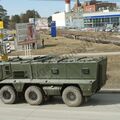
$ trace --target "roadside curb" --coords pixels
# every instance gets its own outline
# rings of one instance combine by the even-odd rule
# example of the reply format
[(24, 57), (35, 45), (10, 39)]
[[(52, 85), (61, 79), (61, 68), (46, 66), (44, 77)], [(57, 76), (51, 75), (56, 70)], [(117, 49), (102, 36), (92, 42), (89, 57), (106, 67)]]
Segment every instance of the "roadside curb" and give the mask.
[(101, 93), (120, 93), (120, 89), (102, 89), (98, 92)]

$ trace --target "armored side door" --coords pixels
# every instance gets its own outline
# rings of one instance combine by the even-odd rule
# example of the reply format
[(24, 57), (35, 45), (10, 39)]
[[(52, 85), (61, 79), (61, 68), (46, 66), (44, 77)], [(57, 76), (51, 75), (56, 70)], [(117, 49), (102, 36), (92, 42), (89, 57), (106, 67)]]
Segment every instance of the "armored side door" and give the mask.
[(82, 63), (81, 72), (81, 77), (84, 79), (96, 79), (97, 75), (97, 68), (98, 66), (96, 62), (91, 62), (87, 63)]
[(70, 79), (81, 79), (81, 69), (82, 65), (79, 63), (67, 63), (66, 68), (67, 66), (67, 78)]
[(41, 64), (37, 64), (37, 75), (40, 80), (40, 78), (45, 79), (59, 79), (66, 78), (66, 71), (65, 64), (61, 63), (62, 64), (52, 63), (43, 63)]
[(2, 79), (10, 78), (12, 74), (11, 65), (9, 62), (4, 64), (3, 63), (1, 70), (2, 68)]
[(17, 63), (13, 63), (11, 64), (12, 74), (12, 78), (17, 79), (28, 79), (32, 78), (31, 68), (31, 64), (29, 63), (24, 63), (26, 62), (21, 63), (19, 62), (15, 62)]
[(58, 79), (65, 79), (66, 77), (66, 64), (64, 63), (55, 63), (51, 65), (51, 69), (50, 70), (51, 74), (51, 78)]
[(35, 63), (31, 63), (32, 73), (33, 79), (47, 79), (48, 78), (49, 80), (50, 76), (50, 71), (51, 65), (49, 64), (37, 62), (33, 62)]

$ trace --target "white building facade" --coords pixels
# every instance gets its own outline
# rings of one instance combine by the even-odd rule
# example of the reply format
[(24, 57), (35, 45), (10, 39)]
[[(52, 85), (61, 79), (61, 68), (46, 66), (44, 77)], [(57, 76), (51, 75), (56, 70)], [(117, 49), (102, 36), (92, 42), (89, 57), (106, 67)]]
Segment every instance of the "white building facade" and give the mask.
[(76, 12), (66, 12), (68, 13), (63, 12), (61, 13), (53, 14), (52, 17), (52, 21), (56, 21), (56, 27), (63, 28), (63, 27), (72, 28), (83, 28), (84, 26), (84, 21), (82, 15), (81, 15)]
[(59, 13), (53, 14), (52, 17), (52, 21), (55, 21), (56, 23), (56, 27), (61, 27), (59, 28), (64, 27), (66, 27), (66, 13), (65, 12), (61, 12)]
[(74, 12), (70, 12), (66, 13), (64, 12), (55, 14), (52, 16), (52, 20), (55, 21), (56, 21), (56, 26), (59, 27), (77, 28), (94, 28), (103, 27), (107, 25), (108, 24), (112, 24), (114, 27), (119, 26), (120, 26), (120, 11), (104, 11), (100, 12), (94, 12), (90, 13)]

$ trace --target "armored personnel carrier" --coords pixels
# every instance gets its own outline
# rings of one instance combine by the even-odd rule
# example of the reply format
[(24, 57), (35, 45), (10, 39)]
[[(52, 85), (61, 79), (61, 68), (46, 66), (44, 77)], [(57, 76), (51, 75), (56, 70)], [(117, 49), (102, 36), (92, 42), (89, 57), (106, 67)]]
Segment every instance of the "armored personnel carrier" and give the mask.
[(45, 56), (41, 57), (37, 57), (30, 59), (28, 59), (14, 58), (6, 62), (0, 62), (0, 94), (2, 102), (6, 104), (14, 104), (20, 93), (24, 94), (24, 97), (27, 102), (32, 105), (38, 105), (42, 104), (45, 100), (46, 95), (47, 96), (62, 96), (62, 99), (65, 104), (72, 107), (76, 107), (81, 105), (84, 102), (85, 98), (89, 97), (99, 91), (102, 86), (106, 83), (106, 73), (107, 59), (104, 57), (93, 58), (93, 57), (87, 58), (89, 57), (65, 57), (63, 58), (51, 56)]

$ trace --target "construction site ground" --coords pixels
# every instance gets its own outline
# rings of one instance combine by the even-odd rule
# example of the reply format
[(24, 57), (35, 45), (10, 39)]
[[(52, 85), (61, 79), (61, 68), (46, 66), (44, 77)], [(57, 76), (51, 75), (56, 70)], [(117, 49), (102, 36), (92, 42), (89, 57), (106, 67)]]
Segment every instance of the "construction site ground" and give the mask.
[[(112, 44), (108, 44), (98, 43), (83, 41), (77, 40), (66, 38), (61, 35), (57, 37), (53, 38), (49, 35), (44, 34), (40, 34), (40, 38), (37, 40), (39, 45), (39, 48), (34, 50), (31, 50), (31, 54), (34, 55), (56, 55), (71, 54), (69, 55), (80, 53), (92, 53), (109, 52), (119, 52), (120, 50), (120, 46), (119, 46)], [(114, 56), (110, 55), (112, 56), (108, 56), (107, 74), (107, 78), (108, 78), (106, 85), (105, 84), (104, 88), (116, 89), (119, 89), (120, 87), (120, 56)], [(16, 51), (18, 52), (13, 51), (13, 52), (9, 54), (15, 56), (24, 55), (24, 52), (22, 51)], [(118, 39), (119, 39), (119, 35), (113, 35)], [(42, 45), (42, 41), (44, 38), (44, 48)], [(96, 37), (100, 37), (103, 35), (101, 34), (100, 34)], [(108, 39), (111, 35), (111, 34), (106, 34), (108, 35)], [(86, 36), (87, 34), (88, 33), (83, 34)], [(92, 32), (93, 36), (95, 35)], [(91, 35), (90, 32), (89, 34)], [(107, 37), (106, 35), (105, 37)]]

